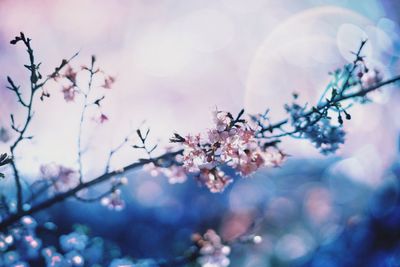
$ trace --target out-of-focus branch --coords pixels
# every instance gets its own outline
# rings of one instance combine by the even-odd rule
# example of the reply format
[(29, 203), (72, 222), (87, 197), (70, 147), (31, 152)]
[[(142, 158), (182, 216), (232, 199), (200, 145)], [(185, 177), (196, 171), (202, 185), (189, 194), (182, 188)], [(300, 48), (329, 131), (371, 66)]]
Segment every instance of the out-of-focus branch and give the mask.
[(166, 153), (158, 157), (150, 159), (142, 159), (123, 168), (123, 170), (117, 170), (109, 172), (89, 181), (78, 184), (77, 186), (65, 192), (59, 193), (48, 199), (31, 207), (30, 209), (24, 210), (20, 210), (6, 218), (0, 223), (0, 231), (3, 230), (17, 221), (24, 216), (32, 214), (46, 209), (73, 196), (80, 191), (91, 187), (106, 181), (117, 175), (119, 175), (123, 172), (126, 172), (143, 166), (150, 163), (153, 163), (157, 165), (166, 166), (174, 161), (174, 156), (181, 154), (184, 150), (178, 150), (180, 151)]
[[(340, 96), (331, 101), (322, 103), (318, 105), (313, 109), (306, 112), (302, 117), (307, 117), (314, 113), (316, 110), (320, 112), (329, 108), (341, 102), (349, 99), (353, 99), (359, 97), (363, 97), (371, 92), (376, 90), (387, 85), (400, 81), (400, 75), (393, 77), (389, 79), (378, 83), (368, 88), (358, 90), (358, 91)], [(268, 138), (277, 138), (285, 136), (291, 135), (297, 132), (296, 130), (290, 132), (286, 132), (282, 134), (269, 136), (264, 136), (266, 132), (272, 133), (274, 130), (279, 129), (283, 126), (289, 123), (289, 119), (285, 119), (275, 123), (271, 124), (267, 127), (263, 127), (258, 133), (260, 136)]]

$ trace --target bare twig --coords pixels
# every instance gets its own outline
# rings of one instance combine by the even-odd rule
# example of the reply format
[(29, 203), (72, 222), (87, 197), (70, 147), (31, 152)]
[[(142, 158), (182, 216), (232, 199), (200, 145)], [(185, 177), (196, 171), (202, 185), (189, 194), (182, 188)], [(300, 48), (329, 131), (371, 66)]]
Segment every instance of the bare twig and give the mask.
[(110, 151), (107, 158), (105, 169), (105, 173), (108, 173), (110, 170), (111, 165), (111, 161), (114, 155), (124, 147), (129, 141), (129, 139), (132, 134), (133, 133), (129, 133), (124, 139), (122, 142), (112, 149)]
[[(16, 139), (10, 147), (10, 152), (13, 159), (11, 165), (14, 175), (16, 187), (17, 203), (17, 210), (20, 211), (23, 209), (23, 194), (20, 176), (15, 159), (15, 151), (21, 141), (33, 138), (30, 136), (25, 136), (27, 130), (34, 114), (33, 109), (32, 111), (34, 97), (36, 92), (45, 85), (50, 78), (49, 77), (57, 74), (69, 61), (67, 60), (63, 60), (60, 66), (47, 78), (41, 83), (42, 76), (39, 71), (40, 63), (36, 63), (33, 50), (31, 46), (31, 39), (26, 37), (21, 31), (20, 36), (18, 36), (9, 43), (14, 45), (21, 41), (26, 47), (29, 59), (29, 65), (24, 66), (30, 71), (30, 89), (27, 101), (24, 101), (19, 86), (16, 86), (12, 79), (9, 76), (7, 79), (10, 85), (8, 88), (16, 94), (18, 100), (27, 111), (26, 117), (22, 127), (16, 127), (13, 116), (11, 114), (12, 127), (18, 134)], [(70, 60), (76, 56), (74, 55)]]
[(77, 147), (78, 145), (78, 162), (79, 182), (83, 184), (83, 171), (82, 154), (83, 154), (81, 142), (82, 142), (82, 133), (85, 116), (87, 109), (90, 105), (88, 101), (89, 95), (91, 91), (92, 87), (93, 78), (97, 71), (94, 70), (95, 57), (93, 55), (91, 58), (91, 63), (90, 68), (86, 69), (89, 71), (89, 79), (88, 86), (86, 92), (82, 90), (82, 93), (84, 97), (84, 101), (83, 106), (80, 117), (79, 125)]

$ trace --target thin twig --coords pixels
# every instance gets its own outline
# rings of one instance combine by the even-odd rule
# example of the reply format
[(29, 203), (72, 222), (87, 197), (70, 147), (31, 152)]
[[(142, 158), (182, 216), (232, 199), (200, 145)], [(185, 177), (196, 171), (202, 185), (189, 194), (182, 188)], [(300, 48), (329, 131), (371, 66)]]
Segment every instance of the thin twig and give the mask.
[(131, 133), (127, 135), (121, 143), (112, 149), (110, 151), (107, 158), (105, 169), (105, 173), (108, 173), (110, 170), (111, 165), (111, 161), (114, 155), (121, 149), (129, 142), (129, 137), (133, 134)]
[[(334, 99), (334, 102), (324, 102), (315, 107), (319, 112), (329, 107), (334, 105), (334, 103), (339, 103), (345, 100), (354, 98), (359, 97), (364, 97), (369, 93), (373, 91), (386, 85), (394, 83), (400, 80), (400, 75), (399, 75), (392, 78), (382, 82), (380, 82), (368, 88), (364, 89), (363, 88), (355, 92), (343, 95), (338, 98)], [(262, 128), (258, 133), (262, 135), (262, 137), (271, 138), (276, 138), (291, 135), (296, 132), (296, 130), (282, 134), (278, 135), (270, 136), (263, 136), (264, 133), (269, 131), (271, 132), (276, 129), (280, 129), (283, 126), (289, 122), (289, 119), (285, 119), (279, 122), (272, 124), (267, 127)], [(308, 111), (301, 116), (302, 118), (307, 117), (314, 113), (313, 109)]]
[[(17, 204), (17, 211), (22, 211), (23, 207), (23, 195), (20, 175), (16, 163), (15, 151), (21, 141), (33, 138), (30, 136), (24, 136), (27, 130), (34, 114), (33, 109), (32, 111), (35, 93), (46, 84), (50, 77), (55, 77), (59, 72), (70, 60), (64, 60), (63, 60), (60, 66), (55, 69), (55, 71), (42, 82), (38, 84), (38, 83), (42, 77), (39, 71), (40, 63), (36, 64), (33, 50), (31, 46), (31, 39), (26, 37), (22, 32), (10, 43), (15, 45), (15, 44), (22, 41), (27, 49), (29, 60), (29, 65), (24, 65), (30, 72), (30, 90), (28, 100), (27, 102), (22, 99), (22, 97), (19, 86), (15, 85), (9, 76), (7, 79), (10, 85), (9, 89), (14, 91), (21, 105), (27, 109), (27, 114), (22, 127), (17, 127), (15, 124), (13, 115), (11, 115), (12, 124), (12, 128), (16, 131), (18, 135), (15, 141), (10, 147), (10, 151), (12, 158), (11, 165), (13, 172), (16, 186)], [(75, 55), (69, 59), (71, 60), (77, 55)]]
[(83, 154), (81, 142), (82, 142), (82, 133), (85, 116), (87, 109), (89, 105), (88, 100), (92, 87), (93, 78), (96, 72), (94, 69), (95, 58), (96, 57), (92, 56), (91, 65), (89, 69), (88, 70), (90, 74), (89, 78), (88, 87), (86, 92), (82, 91), (82, 93), (84, 97), (84, 101), (83, 106), (80, 117), (79, 125), (77, 147), (78, 145), (78, 162), (79, 182), (83, 184), (83, 171), (82, 154)]

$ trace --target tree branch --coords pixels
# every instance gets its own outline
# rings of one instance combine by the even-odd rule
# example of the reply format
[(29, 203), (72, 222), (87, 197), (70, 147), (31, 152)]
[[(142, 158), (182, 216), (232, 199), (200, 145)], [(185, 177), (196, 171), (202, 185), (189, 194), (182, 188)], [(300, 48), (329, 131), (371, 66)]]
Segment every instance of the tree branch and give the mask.
[[(324, 102), (320, 104), (315, 107), (319, 112), (329, 107), (334, 105), (335, 103), (339, 103), (346, 100), (358, 97), (364, 97), (369, 93), (384, 86), (400, 81), (400, 75), (399, 75), (392, 78), (378, 83), (370, 87), (365, 89), (361, 89), (358, 91), (340, 96), (332, 101), (335, 102)], [(274, 129), (279, 129), (288, 123), (290, 119), (285, 119), (273, 124), (272, 124), (267, 127), (263, 127), (263, 128), (257, 132), (265, 138), (264, 133), (268, 131), (272, 133)], [(278, 135), (270, 136), (266, 138), (276, 138), (285, 136), (290, 135), (297, 132), (295, 129), (294, 131), (288, 132)], [(314, 110), (310, 110), (301, 117), (307, 117), (314, 113)]]
[[(73, 196), (80, 191), (84, 189), (88, 188), (106, 181), (116, 175), (121, 174), (121, 171), (116, 170), (116, 171), (109, 172), (87, 182), (84, 182), (69, 190), (63, 193), (59, 193), (48, 199), (38, 204), (33, 206), (27, 210), (21, 210), (11, 215), (0, 223), (0, 232), (6, 228), (16, 222), (24, 216), (32, 214), (43, 210), (48, 208)], [(149, 163), (153, 163), (157, 165), (164, 165), (163, 162), (167, 162), (171, 161), (177, 155), (181, 154), (184, 150), (178, 150), (180, 151), (166, 153), (158, 157), (151, 159), (142, 159), (134, 163), (127, 166), (123, 169), (123, 173), (143, 166)]]
[(20, 36), (18, 36), (10, 42), (13, 46), (19, 42), (23, 42), (24, 46), (26, 47), (29, 59), (29, 65), (24, 66), (30, 71), (30, 89), (28, 102), (23, 100), (19, 87), (15, 85), (11, 78), (7, 77), (10, 87), (7, 88), (15, 92), (17, 98), (21, 105), (27, 109), (27, 114), (22, 127), (16, 127), (13, 115), (11, 115), (12, 124), (12, 128), (16, 131), (18, 135), (15, 141), (10, 147), (10, 151), (12, 159), (11, 164), (12, 170), (13, 170), (16, 187), (17, 211), (21, 212), (23, 208), (23, 195), (21, 181), (16, 162), (15, 151), (21, 141), (33, 138), (30, 136), (24, 136), (27, 130), (34, 114), (33, 109), (32, 111), (34, 97), (36, 92), (45, 85), (48, 80), (55, 77), (64, 66), (78, 54), (76, 54), (68, 60), (63, 60), (60, 66), (56, 68), (54, 72), (50, 75), (42, 82), (38, 84), (42, 77), (39, 71), (40, 63), (36, 63), (33, 50), (31, 46), (31, 39), (26, 37), (21, 31)]

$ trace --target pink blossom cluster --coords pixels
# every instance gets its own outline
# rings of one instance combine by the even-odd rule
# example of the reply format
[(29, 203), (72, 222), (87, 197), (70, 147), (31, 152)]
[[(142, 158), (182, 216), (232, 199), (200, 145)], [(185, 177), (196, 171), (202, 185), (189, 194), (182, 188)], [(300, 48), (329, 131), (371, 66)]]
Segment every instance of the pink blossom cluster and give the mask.
[(75, 100), (75, 95), (80, 92), (79, 91), (77, 87), (77, 82), (76, 80), (77, 76), (77, 72), (73, 70), (74, 69), (70, 66), (69, 65), (62, 77), (68, 80), (69, 82), (68, 84), (63, 86), (62, 91), (64, 98), (66, 102), (70, 102)]
[(208, 130), (203, 134), (189, 135), (184, 138), (176, 133), (171, 142), (183, 144), (183, 150), (182, 155), (177, 155), (174, 160), (174, 163), (167, 167), (159, 166), (153, 163), (145, 164), (144, 169), (149, 172), (152, 176), (165, 175), (172, 184), (186, 182), (188, 173), (193, 173), (200, 184), (205, 185), (212, 193), (223, 192), (226, 187), (234, 180), (222, 170), (221, 166), (227, 166), (233, 169), (241, 176), (245, 177), (250, 175), (262, 167), (275, 167), (280, 165), (284, 160), (286, 155), (275, 147), (269, 147), (265, 146), (263, 141), (256, 137), (257, 126), (252, 127), (247, 121), (241, 118), (243, 111), (234, 119), (230, 112), (214, 111), (214, 127)]
[(198, 173), (198, 180), (209, 188), (211, 192), (222, 192), (228, 184), (233, 180), (223, 172), (220, 167), (224, 165), (228, 166), (235, 170), (239, 175), (245, 177), (251, 175), (260, 168), (264, 166), (275, 166), (280, 164), (284, 158), (282, 153), (272, 150), (264, 149), (262, 142), (254, 136), (256, 132), (245, 119), (241, 119), (242, 111), (235, 120), (229, 112), (216, 111), (214, 114), (214, 127), (208, 130), (205, 134), (189, 135), (181, 140), (184, 147), (183, 158), (183, 167), (189, 172)]
[(192, 239), (198, 247), (200, 256), (198, 257), (197, 262), (203, 267), (224, 267), (229, 266), (230, 262), (228, 256), (231, 250), (229, 246), (224, 245), (219, 235), (213, 230), (209, 228), (203, 236), (199, 234), (194, 234)]
[(360, 78), (361, 84), (364, 88), (368, 88), (375, 85), (383, 80), (383, 76), (381, 72), (377, 69), (365, 69), (365, 70), (361, 72), (358, 74)]
[(121, 197), (121, 190), (117, 188), (119, 187), (128, 184), (128, 180), (127, 177), (123, 176), (121, 177), (113, 177), (111, 180), (111, 189), (109, 194), (101, 198), (100, 203), (104, 206), (105, 206), (111, 210), (120, 211), (124, 209), (125, 207), (125, 202)]
[[(59, 81), (62, 85), (61, 93), (62, 91), (64, 98), (65, 102), (74, 102), (77, 96), (80, 95), (84, 96), (89, 102), (84, 104), (87, 106), (93, 106), (98, 108), (98, 116), (94, 117), (93, 120), (99, 123), (103, 123), (108, 121), (108, 116), (103, 113), (101, 109), (101, 101), (105, 98), (104, 96), (98, 97), (92, 95), (90, 87), (94, 87), (93, 83), (99, 79), (101, 80), (97, 87), (107, 89), (111, 89), (115, 82), (116, 78), (107, 74), (99, 68), (94, 68), (95, 58), (93, 55), (92, 60), (92, 66), (88, 67), (84, 65), (79, 70), (75, 70), (75, 69), (68, 65), (64, 73), (60, 74), (56, 76), (52, 77), (55, 81)], [(89, 85), (86, 86), (90, 88), (84, 89), (80, 78), (79, 78), (83, 70), (89, 73)], [(47, 92), (44, 96), (50, 96)], [(100, 76), (98, 77), (95, 80), (95, 76)]]
[[(70, 66), (68, 66), (63, 74), (62, 74), (53, 78), (58, 81), (58, 78), (63, 78), (65, 82), (63, 87), (62, 91), (64, 98), (67, 102), (74, 101), (76, 94), (84, 93), (78, 84), (78, 80), (77, 78), (79, 73)], [(80, 70), (85, 70), (89, 72), (93, 75), (100, 73), (103, 77), (103, 83), (100, 87), (107, 89), (111, 89), (115, 81), (114, 77), (106, 74), (101, 70), (97, 68), (96, 69), (92, 69), (86, 66), (82, 66)]]
[(50, 180), (53, 184), (55, 190), (60, 192), (64, 192), (78, 185), (79, 181), (79, 176), (78, 172), (71, 168), (66, 167), (53, 163), (48, 164), (40, 166), (40, 172), (43, 178)]

